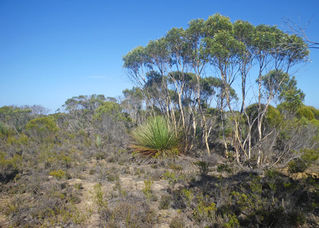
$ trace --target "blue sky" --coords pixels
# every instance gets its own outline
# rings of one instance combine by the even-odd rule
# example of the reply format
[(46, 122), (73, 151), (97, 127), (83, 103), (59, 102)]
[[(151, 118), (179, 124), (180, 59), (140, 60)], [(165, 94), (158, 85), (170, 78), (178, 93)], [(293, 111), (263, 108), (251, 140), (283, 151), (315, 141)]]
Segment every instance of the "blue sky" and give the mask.
[[(39, 104), (48, 108), (53, 111), (60, 107), (67, 99), (78, 95), (101, 94), (115, 97), (121, 95), (121, 90), (132, 87), (123, 67), (122, 57), (129, 51), (139, 45), (146, 45), (149, 40), (156, 39), (162, 36), (173, 27), (186, 27), (190, 19), (205, 18), (216, 13), (231, 17), (232, 22), (239, 19), (249, 21), (255, 25), (262, 24), (277, 25), (283, 28), (283, 19), (287, 18), (303, 26), (307, 24), (307, 35), (311, 39), (319, 42), (319, 1), (315, 0), (304, 1), (296, 0), (241, 1), (189, 0), (134, 1), (64, 0), (0, 0), (0, 106), (7, 105), (28, 105)], [(311, 50), (311, 63), (300, 65), (295, 75), (299, 86), (306, 94), (306, 104), (319, 108), (319, 50)]]

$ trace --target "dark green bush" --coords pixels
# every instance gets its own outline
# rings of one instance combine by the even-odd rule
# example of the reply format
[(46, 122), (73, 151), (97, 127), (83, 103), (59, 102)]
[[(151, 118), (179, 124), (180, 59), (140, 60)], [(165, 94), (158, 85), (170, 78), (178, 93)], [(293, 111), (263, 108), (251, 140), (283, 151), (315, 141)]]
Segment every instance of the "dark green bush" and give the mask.
[(300, 151), (301, 155), (300, 158), (295, 159), (289, 162), (288, 165), (288, 171), (291, 173), (303, 172), (304, 171), (319, 158), (319, 149), (304, 149)]
[(231, 173), (232, 171), (230, 167), (228, 166), (230, 165), (224, 164), (219, 164), (217, 167), (217, 171), (220, 172), (224, 172)]
[(288, 163), (288, 169), (289, 173), (296, 173), (305, 171), (307, 169), (307, 165), (306, 164), (302, 159), (298, 158), (293, 160)]
[(204, 176), (208, 174), (209, 170), (209, 164), (207, 162), (203, 161), (199, 161), (194, 164), (197, 165), (199, 169), (200, 173), (200, 175), (204, 175)]
[(171, 205), (172, 199), (173, 198), (169, 195), (162, 195), (160, 199), (159, 205), (159, 209), (161, 210), (165, 209), (169, 209)]
[(12, 157), (8, 156), (6, 153), (2, 152), (0, 152), (0, 182), (6, 182), (4, 183), (11, 181), (19, 172), (20, 169), (21, 171), (22, 160), (21, 156), (17, 155), (15, 155)]

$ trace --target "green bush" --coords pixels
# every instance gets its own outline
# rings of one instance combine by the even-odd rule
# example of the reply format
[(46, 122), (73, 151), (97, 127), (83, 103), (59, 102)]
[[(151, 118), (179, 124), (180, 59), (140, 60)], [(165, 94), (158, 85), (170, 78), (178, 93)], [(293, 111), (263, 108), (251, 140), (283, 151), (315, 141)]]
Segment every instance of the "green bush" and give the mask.
[(302, 152), (301, 159), (302, 159), (308, 164), (309, 164), (315, 161), (319, 158), (319, 149), (315, 150), (316, 149), (304, 149), (300, 152)]
[(9, 126), (6, 124), (2, 122), (0, 122), (0, 137), (7, 137), (14, 134), (14, 130)]
[(319, 120), (319, 110), (311, 106), (307, 106), (312, 112), (314, 115), (315, 119)]
[(54, 135), (58, 131), (58, 127), (53, 117), (49, 116), (45, 116), (47, 117), (41, 117), (30, 120), (26, 125), (26, 129), (29, 135), (33, 136), (35, 140), (36, 139), (40, 139), (40, 141), (47, 140), (52, 140)]
[(229, 166), (228, 164), (219, 164), (217, 167), (217, 172), (224, 172), (231, 173), (232, 171), (232, 170)]
[(18, 173), (21, 168), (22, 159), (21, 156), (15, 154), (13, 157), (9, 157), (6, 153), (2, 152), (0, 152), (0, 182), (7, 182), (13, 179)]
[(98, 121), (102, 120), (103, 116), (108, 116), (112, 118), (113, 120), (122, 121), (131, 121), (127, 117), (122, 111), (122, 106), (117, 103), (109, 101), (108, 101), (106, 102), (105, 102), (100, 106), (97, 108), (93, 116), (93, 119)]
[(315, 119), (312, 119), (310, 122), (312, 125), (317, 127), (318, 129), (319, 127), (319, 120)]
[(270, 126), (278, 127), (276, 126), (278, 126), (282, 123), (283, 119), (283, 118), (279, 110), (272, 106), (269, 106), (267, 111), (266, 118), (267, 124), (268, 122)]
[(62, 179), (62, 178), (66, 177), (66, 175), (65, 171), (58, 169), (60, 170), (52, 170), (49, 174), (49, 175), (57, 178), (58, 179)]
[(132, 146), (135, 152), (145, 155), (150, 156), (159, 157), (163, 157), (175, 155), (179, 154), (178, 142), (178, 138), (175, 134), (173, 130), (169, 128), (167, 121), (162, 116), (158, 116), (148, 120), (147, 123), (140, 126), (134, 131), (132, 135), (136, 142), (136, 144)]
[(300, 118), (304, 117), (305, 118), (308, 120), (311, 120), (315, 118), (315, 117), (314, 113), (313, 113), (311, 108), (306, 106), (302, 106), (304, 107), (299, 108), (296, 114), (297, 114), (297, 117)]
[(193, 163), (198, 166), (200, 172), (201, 173), (199, 174), (204, 176), (208, 174), (209, 170), (209, 164), (207, 162), (203, 161), (200, 161)]
[(293, 160), (288, 163), (288, 169), (289, 173), (296, 173), (305, 171), (307, 167), (306, 163), (301, 159), (298, 158)]
[(293, 160), (288, 163), (288, 171), (291, 173), (303, 172), (304, 171), (314, 162), (319, 158), (319, 150), (311, 149), (304, 149), (300, 151), (301, 155), (301, 157)]
[(159, 209), (162, 210), (169, 209), (171, 205), (172, 199), (173, 198), (169, 195), (162, 195), (159, 203)]

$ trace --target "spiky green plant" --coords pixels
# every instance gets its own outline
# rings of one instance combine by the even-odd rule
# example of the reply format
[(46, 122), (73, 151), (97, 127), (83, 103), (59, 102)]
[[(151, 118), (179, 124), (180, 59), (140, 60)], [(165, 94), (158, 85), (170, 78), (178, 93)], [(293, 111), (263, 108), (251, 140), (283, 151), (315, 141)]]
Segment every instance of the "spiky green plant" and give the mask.
[(155, 117), (151, 118), (144, 124), (140, 126), (134, 131), (132, 135), (136, 142), (132, 147), (136, 153), (139, 153), (144, 155), (156, 157), (160, 157), (173, 156), (179, 154), (178, 143), (178, 138), (172, 128), (170, 128), (168, 123), (164, 117), (160, 116)]

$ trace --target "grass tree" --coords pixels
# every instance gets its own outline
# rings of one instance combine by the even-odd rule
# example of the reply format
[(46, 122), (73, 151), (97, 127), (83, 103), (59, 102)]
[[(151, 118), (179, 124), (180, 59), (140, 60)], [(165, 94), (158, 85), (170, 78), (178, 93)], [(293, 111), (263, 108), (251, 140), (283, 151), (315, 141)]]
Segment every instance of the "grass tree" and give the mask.
[(156, 116), (149, 119), (146, 123), (139, 126), (132, 134), (132, 135), (136, 143), (132, 145), (133, 150), (137, 153), (141, 154), (145, 156), (158, 157), (165, 157), (177, 155), (179, 154), (179, 142), (178, 138), (175, 134), (173, 129), (170, 128), (168, 122), (165, 118), (160, 116)]

